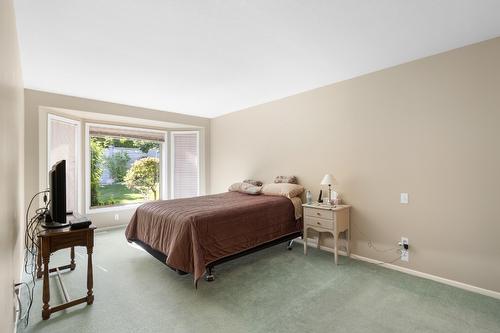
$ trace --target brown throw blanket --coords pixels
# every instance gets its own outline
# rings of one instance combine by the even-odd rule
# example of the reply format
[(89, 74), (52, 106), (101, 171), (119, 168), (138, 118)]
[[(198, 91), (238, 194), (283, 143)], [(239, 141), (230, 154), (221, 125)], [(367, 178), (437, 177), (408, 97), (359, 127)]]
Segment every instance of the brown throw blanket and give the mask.
[(184, 199), (167, 200), (150, 202), (141, 205), (136, 211), (126, 229), (126, 237), (128, 241), (138, 240), (167, 255), (167, 264), (172, 267), (193, 274), (195, 282), (204, 275), (205, 267), (210, 263), (216, 260), (248, 249), (298, 231), (301, 227), (296, 221), (294, 215), (294, 208), (290, 199), (277, 196), (254, 196), (236, 192), (229, 192), (220, 194)]

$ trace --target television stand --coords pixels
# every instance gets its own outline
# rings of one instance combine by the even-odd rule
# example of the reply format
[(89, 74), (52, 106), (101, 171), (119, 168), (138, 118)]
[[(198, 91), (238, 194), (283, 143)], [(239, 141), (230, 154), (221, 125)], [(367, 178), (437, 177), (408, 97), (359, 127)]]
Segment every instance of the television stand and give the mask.
[[(71, 229), (69, 226), (55, 229), (40, 229), (38, 237), (37, 274), (37, 278), (43, 277), (43, 298), (42, 316), (43, 320), (49, 319), (50, 314), (82, 303), (92, 304), (94, 300), (93, 290), (93, 280), (92, 257), (94, 242), (94, 231), (96, 228), (93, 224), (88, 227), (79, 229)], [(87, 251), (87, 296), (77, 299), (71, 300), (63, 283), (60, 270), (67, 269), (73, 270), (76, 268), (74, 247), (81, 246), (86, 247)], [(49, 273), (56, 272), (63, 294), (65, 301), (63, 304), (51, 307), (49, 304), (50, 298)], [(69, 264), (53, 268), (49, 268), (50, 255), (58, 250), (71, 248), (71, 260)], [(79, 217), (68, 217), (69, 222)]]

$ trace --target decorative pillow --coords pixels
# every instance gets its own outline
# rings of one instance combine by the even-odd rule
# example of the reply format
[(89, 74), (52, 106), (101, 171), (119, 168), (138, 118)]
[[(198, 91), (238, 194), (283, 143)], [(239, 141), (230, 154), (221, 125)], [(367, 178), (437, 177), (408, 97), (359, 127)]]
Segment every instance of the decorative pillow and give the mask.
[(298, 184), (297, 177), (295, 176), (277, 176), (274, 181), (274, 183), (283, 183)]
[(262, 186), (263, 184), (263, 182), (261, 181), (249, 179), (247, 179), (242, 182), (247, 183), (248, 183), (255, 186)]
[(233, 184), (228, 188), (228, 191), (234, 191), (248, 194), (253, 195), (257, 195), (261, 193), (262, 186), (255, 186), (251, 184), (243, 182), (238, 182)]
[(288, 198), (292, 198), (300, 195), (304, 191), (304, 187), (301, 185), (286, 183), (274, 183), (272, 184), (267, 184), (262, 187), (262, 192), (264, 195), (283, 196)]

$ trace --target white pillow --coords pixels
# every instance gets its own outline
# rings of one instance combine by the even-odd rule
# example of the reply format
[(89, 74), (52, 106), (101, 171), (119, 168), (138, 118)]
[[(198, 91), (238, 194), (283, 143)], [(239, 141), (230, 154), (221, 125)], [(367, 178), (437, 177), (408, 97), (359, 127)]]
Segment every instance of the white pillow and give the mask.
[(297, 197), (304, 191), (304, 187), (301, 185), (286, 183), (272, 183), (270, 184), (265, 184), (262, 188), (262, 192), (264, 195), (279, 196), (283, 196), (289, 198)]
[(238, 182), (233, 184), (228, 188), (228, 191), (234, 191), (248, 194), (253, 195), (257, 195), (261, 193), (262, 186), (256, 186), (248, 183), (242, 182)]

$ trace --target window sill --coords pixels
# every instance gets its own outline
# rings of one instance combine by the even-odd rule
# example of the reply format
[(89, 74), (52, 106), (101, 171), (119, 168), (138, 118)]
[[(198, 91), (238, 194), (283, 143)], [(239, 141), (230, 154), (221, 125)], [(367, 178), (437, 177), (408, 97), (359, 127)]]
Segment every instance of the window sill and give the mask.
[(87, 215), (97, 214), (100, 213), (111, 212), (127, 210), (135, 209), (144, 203), (148, 202), (149, 201), (144, 201), (144, 202), (122, 205), (113, 206), (101, 207), (87, 207), (86, 212)]

